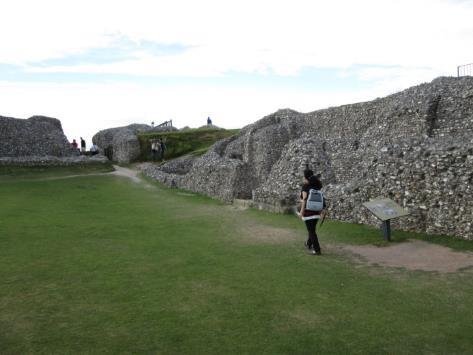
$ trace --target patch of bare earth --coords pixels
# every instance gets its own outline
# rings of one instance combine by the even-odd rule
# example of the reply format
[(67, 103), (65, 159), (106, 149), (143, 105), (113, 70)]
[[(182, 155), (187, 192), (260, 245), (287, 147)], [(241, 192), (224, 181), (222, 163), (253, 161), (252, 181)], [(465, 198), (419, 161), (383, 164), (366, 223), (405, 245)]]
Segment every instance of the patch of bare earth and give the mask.
[(296, 231), (289, 229), (279, 228), (266, 225), (261, 225), (253, 223), (244, 223), (244, 222), (239, 225), (240, 233), (238, 233), (242, 236), (244, 241), (248, 243), (258, 243), (281, 244), (286, 243), (289, 241), (293, 241), (301, 237)]
[(138, 176), (139, 172), (138, 171), (114, 165), (115, 171), (114, 171), (109, 174), (117, 176), (126, 177), (130, 179), (134, 182), (139, 183), (141, 182), (141, 180)]
[(139, 176), (140, 172), (136, 170), (122, 167), (114, 165), (114, 172), (97, 173), (85, 174), (65, 175), (63, 176), (49, 177), (41, 179), (36, 179), (33, 181), (41, 181), (58, 180), (74, 178), (80, 177), (95, 176), (108, 176), (110, 175), (124, 177), (130, 179), (136, 183), (142, 183), (145, 187), (149, 188), (153, 187), (153, 186), (144, 182)]
[(128, 178), (132, 180), (132, 181), (136, 183), (140, 183), (144, 185), (144, 187), (149, 188), (153, 188), (153, 186), (143, 181), (139, 176), (140, 172), (134, 169), (130, 169), (114, 165), (115, 171), (114, 171), (108, 174)]
[(328, 317), (331, 319), (327, 319), (327, 315), (323, 316), (318, 314), (312, 309), (307, 309), (297, 308), (290, 311), (284, 311), (281, 313), (289, 319), (294, 321), (299, 324), (307, 326), (311, 326), (323, 324), (325, 322), (333, 320), (333, 317)]
[(376, 264), (391, 267), (402, 267), (411, 270), (418, 270), (445, 273), (452, 273), (464, 269), (473, 267), (473, 253), (456, 251), (446, 247), (417, 240), (409, 240), (406, 242), (386, 247), (344, 245), (342, 249), (361, 257), (361, 259), (371, 264)]
[[(467, 252), (454, 251), (446, 247), (417, 240), (408, 240), (407, 242), (391, 245), (387, 247), (323, 244), (322, 248), (325, 254), (343, 254), (347, 252), (370, 264), (375, 264), (390, 267), (399, 267), (411, 270), (418, 270), (445, 273), (451, 273), (466, 269), (473, 268), (473, 253)], [(248, 218), (240, 218), (237, 227), (241, 240), (247, 243), (254, 243), (283, 244), (301, 239), (301, 234), (294, 230), (258, 224)], [(98, 173), (89, 175), (114, 175), (129, 178), (134, 182), (143, 184), (148, 189), (154, 187), (141, 179), (137, 170), (114, 166), (115, 171), (111, 173)], [(237, 213), (246, 208), (237, 206), (226, 206), (220, 209), (212, 205), (205, 208), (199, 208), (199, 214), (192, 210), (192, 216), (203, 215), (214, 215), (228, 212)], [(179, 194), (186, 196), (194, 196), (190, 193), (180, 192)], [(77, 177), (72, 175), (59, 178)]]

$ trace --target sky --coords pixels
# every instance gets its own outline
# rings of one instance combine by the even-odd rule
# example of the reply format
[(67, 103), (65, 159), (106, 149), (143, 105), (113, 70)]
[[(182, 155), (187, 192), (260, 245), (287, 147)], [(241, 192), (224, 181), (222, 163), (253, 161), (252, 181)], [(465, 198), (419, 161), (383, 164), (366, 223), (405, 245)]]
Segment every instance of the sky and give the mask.
[(68, 139), (84, 137), (89, 145), (94, 134), (103, 129), (135, 123), (159, 123), (172, 119), (176, 127), (200, 127), (211, 117), (215, 125), (226, 128), (240, 128), (282, 108), (289, 108), (302, 112), (375, 99), (442, 76), (456, 76), (456, 66), (473, 62), (473, 1), (421, 0), (359, 0), (355, 1), (257, 0), (220, 1), (106, 0), (0, 0), (0, 115), (19, 118), (42, 115), (60, 119)]

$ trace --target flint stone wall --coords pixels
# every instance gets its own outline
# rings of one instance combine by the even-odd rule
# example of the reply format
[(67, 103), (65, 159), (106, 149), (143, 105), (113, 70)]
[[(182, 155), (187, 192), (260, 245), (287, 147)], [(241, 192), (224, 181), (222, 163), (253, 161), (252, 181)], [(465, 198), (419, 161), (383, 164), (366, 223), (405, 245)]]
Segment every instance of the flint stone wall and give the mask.
[(40, 156), (18, 157), (0, 157), (0, 166), (9, 166), (13, 165), (15, 166), (32, 167), (45, 166), (43, 167), (56, 166), (72, 166), (94, 164), (105, 164), (110, 162), (106, 157), (102, 155), (88, 156), (80, 155), (82, 156), (59, 157), (53, 156)]
[(27, 119), (19, 119), (0, 116), (0, 157), (13, 157), (44, 156), (65, 157), (73, 155), (73, 151), (62, 129), (61, 122), (54, 118), (39, 116), (34, 116)]
[(247, 199), (260, 208), (281, 212), (293, 211), (298, 202), (302, 172), (307, 162), (316, 173), (321, 173), (325, 194), (329, 202), (330, 218), (351, 222), (377, 225), (380, 223), (360, 204), (380, 196), (389, 197), (408, 210), (412, 215), (395, 220), (394, 227), (405, 230), (457, 236), (473, 240), (473, 77), (456, 78), (442, 77), (431, 82), (410, 88), (399, 93), (368, 102), (325, 109), (305, 114), (289, 110), (280, 110), (242, 129), (238, 135), (218, 142), (201, 158), (183, 158), (176, 167), (171, 162), (160, 167), (150, 167), (144, 172), (168, 185), (195, 191), (229, 202), (235, 199)]
[(144, 124), (132, 124), (127, 126), (111, 128), (100, 131), (93, 136), (92, 140), (99, 148), (100, 152), (108, 155), (111, 160), (121, 163), (129, 163), (138, 159), (140, 155), (140, 145), (137, 134), (141, 132), (164, 132), (178, 130), (174, 127), (154, 127)]

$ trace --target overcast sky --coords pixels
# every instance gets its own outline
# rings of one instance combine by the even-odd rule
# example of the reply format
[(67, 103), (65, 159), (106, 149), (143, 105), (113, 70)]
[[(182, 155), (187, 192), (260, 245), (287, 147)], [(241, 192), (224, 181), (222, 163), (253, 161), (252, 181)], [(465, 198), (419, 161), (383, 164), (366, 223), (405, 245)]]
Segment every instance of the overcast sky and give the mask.
[(39, 114), (59, 118), (69, 139), (83, 137), (89, 142), (93, 134), (102, 129), (133, 123), (159, 123), (171, 118), (177, 127), (203, 125), (209, 115), (216, 125), (228, 128), (241, 127), (281, 108), (291, 108), (304, 113), (326, 107), (374, 99), (444, 75), (455, 76), (457, 65), (473, 62), (473, 1), (422, 0), (394, 1), (240, 0), (236, 1), (84, 0), (0, 0), (0, 115), (21, 118)]

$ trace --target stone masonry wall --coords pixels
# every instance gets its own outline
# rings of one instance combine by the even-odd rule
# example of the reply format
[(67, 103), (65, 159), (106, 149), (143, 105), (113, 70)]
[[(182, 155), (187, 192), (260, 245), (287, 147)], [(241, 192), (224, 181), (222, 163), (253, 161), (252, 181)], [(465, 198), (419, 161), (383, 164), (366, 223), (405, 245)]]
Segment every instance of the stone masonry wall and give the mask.
[(48, 156), (61, 157), (71, 156), (73, 152), (69, 143), (62, 129), (61, 123), (58, 119), (41, 116), (34, 116), (28, 119), (19, 119), (0, 116), (0, 157)]
[(141, 152), (140, 143), (137, 134), (140, 132), (164, 132), (177, 130), (176, 128), (171, 126), (159, 127), (154, 127), (144, 124), (132, 124), (127, 126), (111, 128), (100, 131), (93, 136), (92, 141), (99, 147), (99, 151), (107, 155), (112, 160), (121, 163), (129, 163), (137, 160)]
[(236, 198), (248, 199), (261, 208), (282, 212), (292, 211), (298, 202), (302, 171), (307, 162), (321, 176), (329, 206), (331, 218), (358, 223), (380, 224), (361, 204), (366, 201), (381, 196), (390, 197), (409, 211), (410, 216), (395, 220), (394, 227), (406, 230), (443, 234), (473, 239), (473, 77), (453, 78), (443, 77), (387, 97), (368, 102), (326, 109), (304, 114), (289, 110), (281, 110), (242, 129), (238, 135), (216, 143), (205, 156), (184, 164), (187, 168), (176, 175), (171, 165), (148, 169), (146, 173), (170, 185), (203, 193), (229, 202)]

